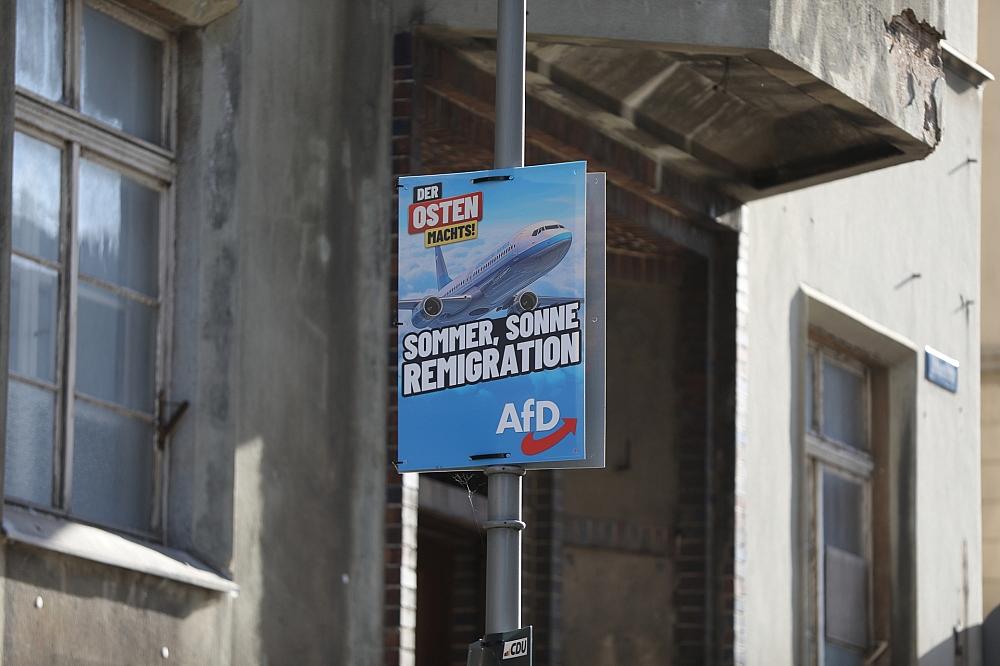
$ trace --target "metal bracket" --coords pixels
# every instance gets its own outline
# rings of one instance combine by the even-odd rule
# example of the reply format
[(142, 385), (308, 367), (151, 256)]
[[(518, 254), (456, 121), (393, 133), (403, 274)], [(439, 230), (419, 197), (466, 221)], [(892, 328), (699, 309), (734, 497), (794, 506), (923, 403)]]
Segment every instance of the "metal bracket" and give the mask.
[(483, 526), (486, 530), (503, 528), (519, 530), (524, 530), (526, 527), (526, 523), (520, 520), (510, 519), (506, 519), (502, 520), (491, 520), (483, 522)]
[(526, 472), (525, 468), (514, 465), (496, 465), (494, 466), (490, 466), (485, 468), (484, 472), (487, 476), (495, 474), (514, 474), (522, 477)]
[(185, 400), (178, 403), (166, 401), (161, 394), (160, 399), (160, 405), (159, 414), (164, 414), (166, 406), (175, 405), (176, 407), (171, 415), (165, 420), (161, 417), (156, 424), (156, 433), (157, 445), (161, 450), (164, 446), (166, 441), (172, 434), (189, 407), (189, 402)]

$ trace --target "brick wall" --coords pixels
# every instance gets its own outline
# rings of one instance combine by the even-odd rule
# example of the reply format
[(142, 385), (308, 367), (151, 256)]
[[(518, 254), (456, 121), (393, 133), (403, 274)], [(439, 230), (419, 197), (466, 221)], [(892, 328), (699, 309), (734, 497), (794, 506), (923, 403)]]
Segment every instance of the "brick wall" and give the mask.
[[(691, 664), (732, 664), (734, 645), (734, 429), (735, 303), (735, 234), (719, 231), (719, 242), (695, 252), (665, 253), (663, 238), (651, 229), (692, 223), (678, 206), (650, 194), (651, 165), (595, 137), (575, 119), (559, 118), (557, 111), (530, 99), (525, 161), (532, 164), (588, 158), (591, 170), (609, 172), (609, 278), (651, 283), (680, 275), (686, 299), (683, 305), (685, 349), (679, 360), (686, 401), (681, 417), (682, 440), (678, 532), (670, 546), (679, 571), (674, 595), (677, 662)], [(491, 167), (493, 135), (492, 105), (493, 81), (438, 46), (402, 33), (396, 39), (393, 132), (393, 164), (396, 175), (473, 170)], [(535, 626), (537, 664), (560, 665), (560, 609), (562, 549), (566, 519), (561, 504), (560, 476), (569, 472), (534, 472), (526, 477), (524, 488), (526, 530), (523, 536), (523, 622)], [(416, 591), (406, 585), (416, 566), (415, 508), (413, 514), (412, 543), (408, 543), (407, 493), (398, 473), (388, 468), (386, 574), (386, 664), (411, 664)], [(395, 374), (395, 334), (393, 330), (389, 355), (390, 387), (389, 460), (396, 460)], [(455, 581), (456, 609), (478, 594), (473, 577)], [(455, 639), (454, 658), (460, 663), (460, 641)], [(602, 159), (583, 151), (596, 147)], [(396, 221), (391, 219), (394, 242)], [(464, 81), (459, 89), (451, 81)]]
[(534, 657), (536, 664), (561, 664), (559, 609), (561, 605), (562, 527), (562, 510), (559, 477), (564, 472), (548, 471), (533, 471), (525, 475), (522, 488), (524, 501), (523, 516), (527, 527), (522, 534), (522, 624), (533, 626)]
[[(390, 329), (387, 369), (389, 373), (389, 405), (387, 417), (386, 519), (385, 552), (385, 621), (384, 636), (385, 662), (387, 666), (411, 666), (415, 665), (417, 521), (418, 475), (398, 475), (393, 464), (398, 458), (396, 405), (396, 314), (397, 286), (396, 263), (394, 259), (391, 264), (390, 297), (391, 310), (385, 318)], [(413, 79), (412, 38), (407, 32), (397, 35), (394, 43), (393, 92), (392, 164), (394, 176), (409, 174), (411, 168)], [(394, 257), (398, 247), (396, 211), (397, 201), (394, 195), (390, 225)]]

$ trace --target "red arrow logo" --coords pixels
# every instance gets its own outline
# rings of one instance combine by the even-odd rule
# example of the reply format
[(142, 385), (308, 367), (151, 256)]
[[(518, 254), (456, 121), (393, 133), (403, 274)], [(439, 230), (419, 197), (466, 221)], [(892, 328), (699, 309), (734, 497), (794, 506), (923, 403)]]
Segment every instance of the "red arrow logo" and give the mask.
[(577, 418), (565, 418), (562, 426), (539, 440), (534, 439), (534, 433), (530, 433), (526, 434), (522, 441), (521, 446), (522, 452), (526, 455), (530, 456), (537, 455), (555, 446), (570, 433), (576, 433)]

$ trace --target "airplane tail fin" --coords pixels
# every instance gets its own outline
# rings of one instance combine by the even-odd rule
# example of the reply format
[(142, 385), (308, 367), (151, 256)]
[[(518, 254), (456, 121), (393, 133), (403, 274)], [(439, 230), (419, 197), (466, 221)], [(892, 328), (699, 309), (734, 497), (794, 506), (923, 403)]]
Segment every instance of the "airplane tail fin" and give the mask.
[(435, 247), (436, 270), (437, 284), (439, 289), (443, 288), (452, 281), (452, 280), (448, 273), (443, 253), (439, 245)]

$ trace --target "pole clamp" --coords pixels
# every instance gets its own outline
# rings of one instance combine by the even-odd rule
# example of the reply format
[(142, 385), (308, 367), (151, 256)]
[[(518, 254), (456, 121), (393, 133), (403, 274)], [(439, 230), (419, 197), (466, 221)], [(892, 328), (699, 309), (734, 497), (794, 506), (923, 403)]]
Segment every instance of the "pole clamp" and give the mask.
[(526, 472), (525, 468), (513, 465), (494, 465), (485, 467), (484, 472), (487, 476), (495, 474), (511, 474), (519, 476), (523, 476)]
[(483, 526), (485, 530), (504, 528), (520, 531), (526, 529), (526, 523), (520, 520), (512, 519), (504, 519), (502, 520), (492, 520), (483, 522)]

